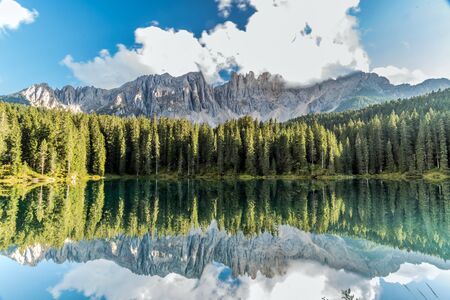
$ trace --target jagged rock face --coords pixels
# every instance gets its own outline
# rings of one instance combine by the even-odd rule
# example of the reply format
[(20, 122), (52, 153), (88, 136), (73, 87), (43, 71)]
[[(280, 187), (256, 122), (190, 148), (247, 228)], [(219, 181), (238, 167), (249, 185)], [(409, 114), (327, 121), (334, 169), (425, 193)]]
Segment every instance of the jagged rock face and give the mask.
[(49, 108), (62, 108), (63, 106), (59, 99), (54, 92), (46, 83), (34, 85), (21, 92), (24, 98), (29, 101), (32, 106), (44, 107)]
[(60, 263), (67, 261), (82, 262), (99, 259), (107, 259), (138, 274), (165, 276), (170, 273), (176, 273), (191, 278), (198, 278), (209, 263), (219, 262), (230, 267), (236, 275), (248, 274), (254, 278), (258, 271), (269, 277), (285, 273), (290, 262), (303, 259), (316, 261), (337, 269), (343, 269), (360, 274), (366, 277), (385, 276), (398, 270), (403, 263), (419, 264), (425, 262), (432, 264), (442, 269), (450, 269), (450, 263), (438, 258), (418, 253), (410, 252), (379, 245), (369, 241), (340, 237), (328, 234), (312, 234), (287, 226), (280, 226), (278, 236), (266, 233), (251, 237), (247, 237), (241, 233), (230, 235), (226, 232), (217, 229), (217, 225), (214, 223), (204, 232), (195, 229), (185, 236), (168, 236), (156, 238), (148, 234), (142, 237), (129, 237), (122, 235), (112, 239), (101, 239), (89, 241), (73, 242), (67, 241), (61, 249), (43, 247), (39, 245), (31, 246), (25, 249), (12, 248), (0, 253), (9, 257), (22, 264), (35, 265), (44, 259)]
[(168, 74), (143, 76), (118, 88), (108, 90), (91, 87), (75, 87), (69, 86), (54, 90), (45, 84), (38, 84), (13, 95), (0, 97), (1, 101), (18, 102), (40, 107), (69, 109), (73, 111), (93, 112), (126, 116), (132, 115), (182, 117), (194, 121), (215, 124), (244, 115), (251, 115), (262, 120), (273, 118), (283, 121), (310, 113), (336, 111), (358, 108), (388, 100), (411, 97), (450, 87), (450, 81), (446, 79), (431, 79), (414, 86), (406, 84), (394, 86), (385, 78), (373, 73), (358, 72), (333, 80), (328, 80), (308, 87), (295, 86), (284, 81), (281, 76), (264, 73), (258, 76), (251, 72), (247, 75), (233, 74), (227, 83), (214, 87), (207, 83), (202, 74), (193, 72), (179, 77), (173, 77)]

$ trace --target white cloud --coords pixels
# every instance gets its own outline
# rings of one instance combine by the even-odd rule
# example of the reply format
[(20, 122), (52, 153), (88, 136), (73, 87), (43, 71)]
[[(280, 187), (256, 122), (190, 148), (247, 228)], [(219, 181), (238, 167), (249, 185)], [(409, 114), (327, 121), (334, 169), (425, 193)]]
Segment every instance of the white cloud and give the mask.
[(231, 282), (221, 281), (217, 278), (224, 267), (223, 265), (210, 265), (205, 268), (201, 279), (189, 279), (177, 274), (172, 273), (163, 278), (158, 276), (143, 276), (134, 274), (130, 270), (123, 268), (108, 260), (94, 260), (78, 266), (66, 274), (60, 283), (48, 290), (55, 299), (59, 298), (64, 291), (75, 290), (82, 293), (87, 297), (96, 299), (105, 298), (109, 300), (142, 299), (230, 299), (237, 296), (242, 298), (247, 295), (238, 293), (246, 293), (246, 290)]
[(215, 0), (215, 1), (218, 5), (219, 14), (224, 18), (228, 18), (231, 12), (231, 9), (234, 4), (240, 9), (243, 10), (247, 9), (247, 8), (249, 4), (249, 0)]
[(322, 299), (322, 297), (333, 300), (341, 299), (341, 291), (350, 288), (354, 296), (360, 299), (372, 300), (378, 297), (380, 284), (378, 278), (370, 279), (357, 274), (341, 270), (337, 270), (316, 262), (310, 261), (298, 261), (292, 263), (285, 275), (269, 278), (259, 275), (253, 280), (249, 278), (244, 281), (241, 276), (241, 280), (248, 285), (249, 295), (248, 299), (253, 300), (261, 299), (282, 300), (299, 299), (300, 294), (302, 299)]
[(221, 15), (226, 18), (227, 17), (229, 16), (231, 7), (233, 2), (233, 0), (215, 0), (218, 4), (218, 9)]
[(23, 7), (15, 0), (0, 0), (0, 32), (8, 30), (16, 30), (22, 24), (28, 24), (34, 22), (39, 13), (35, 10), (30, 10)]
[(309, 261), (298, 261), (293, 263), (284, 275), (279, 275), (269, 278), (259, 274), (253, 279), (247, 276), (231, 277), (231, 270), (221, 264), (214, 263), (207, 266), (199, 279), (191, 279), (172, 273), (165, 277), (136, 275), (127, 269), (121, 267), (110, 261), (104, 260), (97, 260), (81, 264), (68, 272), (58, 284), (48, 290), (55, 299), (59, 298), (65, 291), (74, 290), (81, 292), (87, 297), (97, 299), (104, 298), (109, 300), (124, 299), (244, 299), (256, 300), (265, 299), (281, 300), (298, 299), (299, 294), (305, 299), (320, 299), (324, 297), (331, 299), (340, 299), (341, 290), (351, 288), (353, 294), (366, 300), (375, 299), (379, 292), (379, 279), (368, 279), (356, 274), (340, 270), (336, 270), (318, 263)]
[[(360, 42), (356, 18), (349, 14), (349, 10), (357, 8), (359, 0), (318, 0), (314, 1), (304, 0), (251, 0), (247, 3), (257, 10), (249, 19), (245, 29), (241, 30), (233, 23), (228, 21), (207, 32), (203, 32), (199, 40), (191, 33), (184, 30), (176, 31), (172, 29), (164, 30), (154, 26), (137, 29), (135, 33), (136, 43), (140, 44), (139, 48), (129, 49), (121, 45), (116, 53), (112, 55), (103, 53), (88, 62), (76, 62), (68, 55), (63, 61), (81, 82), (107, 88), (119, 85), (140, 75), (168, 72), (176, 77), (190, 71), (202, 71), (210, 82), (220, 82), (219, 71), (237, 65), (241, 72), (253, 71), (257, 73), (266, 71), (279, 74), (289, 81), (300, 83), (306, 83), (340, 75), (351, 70), (369, 70), (369, 61), (367, 55)], [(219, 4), (219, 9), (225, 10), (230, 8), (231, 0), (221, 0)], [(301, 33), (307, 23), (312, 32), (306, 35)]]
[(202, 71), (211, 81), (218, 80), (217, 64), (213, 59), (208, 50), (200, 44), (193, 34), (185, 30), (176, 31), (172, 29), (166, 30), (151, 25), (150, 27), (137, 29), (135, 33), (136, 42), (143, 46), (137, 49), (128, 49), (123, 45), (118, 45), (118, 50), (113, 56), (106, 50), (101, 50), (98, 56), (92, 60), (87, 62), (75, 62), (69, 54), (63, 59), (62, 63), (71, 69), (75, 76), (83, 83), (103, 88), (111, 88), (116, 87), (141, 75), (170, 73), (171, 75), (178, 76), (193, 71)]
[[(144, 276), (138, 275), (107, 260), (96, 260), (80, 264), (66, 273), (61, 281), (49, 290), (54, 298), (59, 298), (65, 291), (74, 290), (81, 292), (87, 297), (97, 299), (104, 298), (109, 300), (126, 299), (219, 299), (281, 300), (299, 299), (299, 295), (304, 299), (320, 299), (324, 297), (331, 300), (341, 299), (341, 291), (350, 288), (352, 293), (356, 298), (370, 300), (379, 299), (382, 289), (382, 283), (399, 284), (390, 288), (396, 288), (398, 292), (405, 292), (404, 285), (414, 284), (432, 297), (426, 285), (432, 286), (438, 295), (445, 295), (450, 277), (450, 271), (441, 269), (428, 263), (415, 264), (407, 263), (402, 264), (399, 269), (387, 276), (370, 278), (354, 273), (343, 270), (334, 269), (324, 264), (307, 260), (299, 260), (291, 262), (283, 275), (276, 275), (270, 278), (266, 277), (259, 273), (254, 278), (244, 275), (234, 278), (231, 274), (231, 270), (222, 264), (215, 263), (207, 265), (199, 279), (191, 279), (172, 273), (163, 278), (158, 276)], [(421, 297), (417, 289), (413, 289), (412, 294)]]
[(390, 65), (386, 67), (381, 67), (375, 68), (371, 71), (376, 73), (381, 76), (388, 78), (391, 83), (396, 84), (408, 83), (411, 84), (417, 84), (422, 82), (430, 77), (425, 74), (419, 69), (411, 70), (404, 68), (400, 68)]
[(390, 274), (383, 280), (390, 283), (396, 283), (406, 285), (412, 282), (430, 281), (435, 280), (438, 276), (443, 275), (449, 275), (449, 271), (443, 271), (439, 269), (435, 266), (427, 263), (422, 263), (417, 265), (409, 263), (403, 263), (400, 267), (395, 273)]
[[(368, 70), (369, 61), (365, 52), (360, 44), (356, 19), (348, 14), (349, 9), (359, 6), (357, 1), (352, 0), (340, 1), (319, 0), (315, 1), (275, 1), (253, 0), (249, 3), (256, 8), (257, 12), (251, 16), (245, 30), (239, 30), (235, 24), (230, 22), (217, 26), (212, 32), (203, 34), (201, 40), (220, 58), (232, 58), (239, 66), (242, 72), (254, 71), (258, 73), (266, 71), (273, 73), (280, 74), (289, 81), (304, 83), (329, 77), (328, 68), (333, 65), (344, 66), (351, 69)], [(307, 25), (311, 28), (311, 33), (306, 35), (301, 33)]]

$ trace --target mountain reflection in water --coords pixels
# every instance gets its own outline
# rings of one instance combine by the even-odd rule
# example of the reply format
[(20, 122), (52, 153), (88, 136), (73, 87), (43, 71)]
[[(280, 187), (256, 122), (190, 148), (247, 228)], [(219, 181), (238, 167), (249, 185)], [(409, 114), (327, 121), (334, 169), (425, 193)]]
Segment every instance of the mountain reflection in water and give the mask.
[[(2, 255), (38, 270), (42, 264), (51, 262), (72, 267), (59, 281), (46, 288), (49, 296), (60, 297), (66, 290), (76, 290), (87, 296), (104, 297), (111, 299), (161, 297), (251, 298), (256, 296), (282, 298), (303, 295), (303, 299), (339, 298), (342, 289), (351, 288), (354, 294), (365, 299), (406, 299), (425, 296), (445, 298), (450, 291), (438, 289), (440, 280), (450, 280), (448, 259), (450, 254), (450, 187), (448, 183), (428, 184), (421, 182), (390, 182), (374, 180), (352, 180), (329, 182), (273, 180), (231, 181), (212, 181), (190, 180), (181, 181), (111, 180), (69, 186), (55, 185), (42, 186), (29, 190), (16, 188), (4, 189), (0, 198), (0, 249)], [(136, 291), (137, 295), (121, 292), (119, 288)]]

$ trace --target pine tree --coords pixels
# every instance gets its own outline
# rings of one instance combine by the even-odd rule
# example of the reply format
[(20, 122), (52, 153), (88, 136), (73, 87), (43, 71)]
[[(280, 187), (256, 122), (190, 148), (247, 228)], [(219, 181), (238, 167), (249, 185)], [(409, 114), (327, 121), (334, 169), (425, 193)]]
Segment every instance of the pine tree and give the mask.
[(140, 149), (141, 151), (140, 142), (140, 128), (138, 120), (135, 118), (128, 119), (126, 131), (127, 137), (127, 144), (130, 146), (126, 148), (128, 152), (127, 156), (128, 174), (138, 175), (140, 174), (141, 158)]
[(367, 174), (368, 172), (368, 158), (369, 160), (368, 153), (368, 148), (366, 138), (358, 133), (356, 137), (355, 144), (355, 149), (357, 165), (357, 169), (359, 174)]
[(80, 176), (84, 175), (88, 173), (88, 165), (90, 161), (90, 151), (89, 122), (86, 116), (75, 120), (75, 125), (74, 127), (78, 129), (76, 134), (74, 147), (73, 154), (73, 163), (71, 168), (76, 174)]
[(371, 147), (368, 149), (371, 153), (370, 158), (371, 165), (371, 169), (373, 173), (379, 173), (383, 172), (384, 156), (384, 147), (383, 134), (381, 124), (381, 120), (377, 114), (371, 121), (369, 126), (371, 130), (370, 136), (371, 135), (370, 143)]
[(353, 159), (352, 149), (350, 145), (350, 141), (348, 137), (346, 137), (343, 147), (341, 163), (344, 173), (348, 174), (352, 174), (353, 172), (353, 166), (354, 162)]
[(441, 170), (446, 171), (448, 168), (448, 158), (447, 139), (446, 135), (444, 122), (443, 119), (439, 118), (438, 123), (438, 129), (439, 149), (439, 162), (438, 166)]
[(220, 124), (217, 128), (216, 140), (217, 148), (217, 166), (219, 175), (223, 175), (224, 173), (224, 145), (225, 141), (224, 132), (224, 128), (222, 124)]
[(253, 127), (252, 129), (251, 127), (246, 129), (245, 134), (245, 139), (246, 143), (245, 150), (245, 170), (247, 174), (251, 174), (252, 175), (256, 174), (255, 159), (254, 139), (253, 132), (252, 133)]
[(327, 143), (328, 147), (327, 152), (328, 152), (327, 159), (328, 159), (327, 164), (327, 168), (330, 173), (335, 173), (340, 154), (341, 154), (340, 151), (336, 137), (333, 133), (329, 132), (327, 132)]
[(416, 145), (416, 168), (419, 173), (423, 173), (425, 169), (425, 141), (426, 123), (422, 120), (419, 125), (419, 128), (417, 136)]
[(2, 107), (0, 107), (0, 169), (1, 169), (3, 161), (3, 157), (7, 149), (6, 146), (6, 141), (7, 139), (9, 126), (8, 123), (6, 112), (2, 110)]
[(266, 135), (266, 130), (262, 129), (259, 129), (258, 132), (256, 147), (257, 151), (257, 156), (258, 174), (264, 176), (269, 174), (270, 168), (270, 158), (269, 156), (270, 154), (268, 137), (264, 138), (263, 133), (263, 131)]
[(277, 168), (276, 167), (277, 171), (278, 174), (289, 173), (291, 169), (291, 159), (289, 142), (289, 138), (288, 134), (286, 130), (282, 130), (276, 144), (276, 153), (275, 160)]
[(393, 153), (393, 148), (392, 144), (390, 140), (389, 139), (386, 145), (386, 160), (385, 164), (386, 168), (386, 171), (391, 172), (391, 173), (396, 171), (396, 168)]
[(295, 168), (297, 172), (299, 172), (307, 167), (306, 158), (306, 135), (303, 124), (302, 124), (295, 128), (294, 127), (295, 132), (294, 137), (293, 149), (292, 154), (293, 152), (293, 158), (296, 163), (295, 164)]
[(414, 165), (414, 161), (411, 148), (411, 139), (407, 125), (404, 119), (400, 122), (400, 153), (399, 157), (400, 161), (400, 170), (401, 172), (405, 172), (409, 171), (413, 169), (412, 165)]
[(11, 170), (13, 174), (17, 173), (22, 165), (22, 152), (21, 145), (22, 135), (20, 127), (18, 121), (14, 116), (9, 121), (10, 126), (9, 127), (8, 135), (6, 139), (6, 153), (4, 156), (4, 162), (11, 166)]
[(140, 136), (141, 134), (140, 143), (140, 148), (141, 168), (142, 173), (146, 175), (150, 175), (152, 167), (151, 154), (152, 142), (151, 140), (152, 136), (151, 132), (150, 123), (145, 119), (140, 119)]
[(48, 172), (53, 175), (54, 174), (55, 174), (57, 166), (57, 154), (54, 148), (55, 147), (50, 146), (48, 150), (48, 157), (47, 162), (48, 160)]
[(325, 164), (327, 157), (326, 158), (327, 152), (327, 139), (326, 132), (324, 127), (319, 125), (316, 123), (313, 124), (313, 130), (315, 143), (315, 147), (317, 156), (317, 160), (323, 170), (325, 168)]
[(158, 127), (158, 121), (155, 116), (154, 118), (153, 116), (152, 123), (152, 155), (154, 167), (154, 171), (155, 175), (158, 175), (159, 170), (160, 152), (160, 145)]
[(114, 136), (114, 146), (115, 156), (114, 154), (115, 160), (115, 164), (114, 169), (116, 173), (121, 174), (121, 175), (125, 173), (126, 167), (126, 143), (124, 127), (122, 123), (123, 122), (118, 122), (115, 127), (113, 132)]
[(310, 164), (313, 164), (317, 161), (315, 160), (316, 154), (316, 150), (315, 145), (314, 136), (313, 132), (309, 126), (306, 131), (306, 137), (307, 155), (307, 159)]
[(234, 172), (234, 173), (238, 173), (241, 169), (240, 165), (241, 157), (241, 147), (242, 145), (241, 138), (238, 127), (236, 125), (232, 134), (233, 143), (232, 146), (231, 156)]
[(102, 176), (105, 174), (105, 166), (106, 154), (104, 138), (103, 134), (101, 133), (98, 121), (95, 117), (91, 117), (89, 121), (90, 149), (90, 170), (91, 174)]
[(205, 168), (209, 168), (212, 164), (212, 160), (214, 156), (215, 151), (214, 146), (214, 134), (211, 128), (207, 124), (203, 123), (204, 124), (200, 125), (199, 131), (198, 144), (202, 146), (198, 148), (199, 162)]
[[(199, 136), (199, 128), (197, 124), (195, 124), (191, 129), (190, 137), (189, 152), (189, 168), (188, 166), (189, 171), (188, 175), (194, 175), (198, 172), (197, 168), (198, 168)], [(221, 146), (222, 148), (222, 144), (221, 142)], [(223, 151), (223, 149), (220, 150)]]
[(397, 123), (398, 125), (399, 118), (397, 114), (393, 111), (391, 111), (387, 121), (387, 128), (386, 130), (387, 134), (387, 138), (391, 141), (395, 165), (395, 169), (397, 169), (398, 165), (400, 152), (398, 128)]
[(42, 176), (45, 172), (46, 168), (46, 164), (48, 156), (48, 145), (46, 140), (44, 139), (41, 143), (39, 152), (40, 168), (40, 172)]
[(434, 158), (435, 148), (433, 140), (433, 135), (431, 126), (431, 119), (429, 114), (427, 113), (425, 116), (425, 162), (426, 170), (431, 170), (434, 166)]

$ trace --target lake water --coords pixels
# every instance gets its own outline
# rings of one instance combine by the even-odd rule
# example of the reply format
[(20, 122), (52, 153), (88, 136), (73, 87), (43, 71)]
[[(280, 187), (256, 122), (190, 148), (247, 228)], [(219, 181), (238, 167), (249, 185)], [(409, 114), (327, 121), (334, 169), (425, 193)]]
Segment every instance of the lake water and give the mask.
[(396, 182), (373, 180), (350, 180), (329, 182), (272, 180), (222, 181), (185, 180), (181, 181), (112, 180), (101, 182), (90, 182), (73, 186), (51, 185), (29, 188), (0, 188), (0, 299), (305, 299), (341, 299), (342, 291), (350, 289), (350, 294), (360, 299), (450, 299), (450, 183)]

